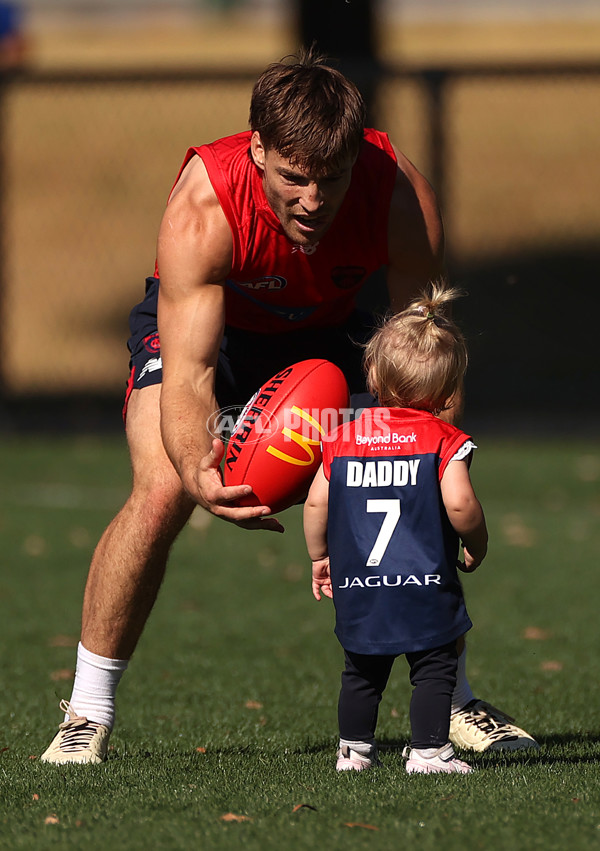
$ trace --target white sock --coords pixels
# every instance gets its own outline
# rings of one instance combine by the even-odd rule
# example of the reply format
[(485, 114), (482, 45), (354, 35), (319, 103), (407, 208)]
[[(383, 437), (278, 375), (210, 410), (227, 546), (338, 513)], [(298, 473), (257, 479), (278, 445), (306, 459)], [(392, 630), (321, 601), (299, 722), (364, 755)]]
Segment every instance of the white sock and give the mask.
[(466, 645), (458, 658), (457, 677), (456, 686), (452, 696), (451, 709), (451, 713), (457, 712), (467, 705), (470, 701), (474, 700), (474, 695), (472, 691), (466, 675), (466, 657), (467, 651)]
[(364, 756), (369, 756), (375, 744), (375, 740), (373, 739), (369, 741), (351, 741), (340, 738), (339, 745), (340, 747), (347, 746), (356, 752)]
[(449, 746), (453, 755), (454, 753), (451, 743), (447, 741), (447, 743), (439, 747), (435, 748), (434, 747), (428, 748), (411, 748), (413, 751), (424, 759), (432, 759), (439, 754), (439, 752)]
[[(122, 675), (128, 666), (128, 660), (119, 660), (103, 657), (86, 650), (81, 643), (78, 644), (76, 673), (70, 702), (73, 710), (77, 715), (84, 716), (90, 720), (112, 729), (115, 717), (115, 698), (117, 687)], [(67, 715), (64, 720), (69, 720)]]

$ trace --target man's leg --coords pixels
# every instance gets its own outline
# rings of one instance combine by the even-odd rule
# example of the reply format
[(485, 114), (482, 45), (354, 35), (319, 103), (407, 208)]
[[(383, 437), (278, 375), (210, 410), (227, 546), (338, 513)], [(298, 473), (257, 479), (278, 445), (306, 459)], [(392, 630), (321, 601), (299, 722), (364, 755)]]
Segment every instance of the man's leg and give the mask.
[(457, 641), (458, 660), (457, 683), (452, 698), (452, 704), (450, 726), (450, 740), (457, 747), (481, 752), (488, 750), (517, 750), (530, 748), (538, 749), (539, 745), (526, 731), (515, 725), (514, 719), (490, 704), (474, 697), (466, 675), (466, 645), (464, 636)]
[(133, 488), (129, 499), (102, 536), (92, 559), (84, 597), (82, 620), (82, 643), (89, 651), (106, 657), (128, 659), (133, 653), (154, 603), (164, 575), (168, 554), (173, 542), (191, 515), (194, 504), (183, 490), (181, 483), (164, 450), (160, 433), (159, 401), (160, 384), (133, 392), (129, 401), (127, 417), (127, 432), (133, 472)]
[(95, 551), (91, 564), (84, 596), (81, 640), (76, 678), (70, 704), (63, 703), (68, 716), (42, 760), (52, 762), (100, 761), (104, 757), (114, 714), (114, 699), (118, 681), (139, 640), (163, 579), (170, 547), (192, 512), (194, 504), (182, 489), (181, 483), (163, 448), (159, 423), (160, 384), (132, 392), (126, 422), (133, 474), (133, 491), (121, 510), (105, 531)]

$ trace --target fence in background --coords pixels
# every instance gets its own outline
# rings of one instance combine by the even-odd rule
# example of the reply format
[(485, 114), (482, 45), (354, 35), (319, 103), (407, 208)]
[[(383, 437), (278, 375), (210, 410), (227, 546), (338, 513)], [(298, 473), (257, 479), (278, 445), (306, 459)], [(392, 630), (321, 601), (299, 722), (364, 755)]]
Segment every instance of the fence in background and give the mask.
[[(1, 408), (8, 412), (27, 399), (39, 400), (114, 397), (122, 392), (127, 365), (127, 318), (130, 307), (141, 298), (144, 277), (152, 270), (157, 229), (168, 192), (186, 148), (246, 128), (250, 89), (260, 69), (93, 73), (29, 72), (4, 79), (0, 89), (0, 203), (1, 247), (0, 280)], [(563, 303), (568, 285), (579, 287), (583, 298), (599, 298), (582, 280), (600, 236), (597, 153), (600, 148), (600, 127), (595, 117), (600, 86), (600, 64), (477, 66), (442, 68), (384, 68), (376, 81), (374, 109), (379, 125), (428, 177), (438, 193), (446, 223), (452, 276), (476, 292), (464, 314), (480, 358), (480, 371), (501, 378), (502, 370), (524, 371), (512, 330), (510, 352), (498, 353), (503, 330), (497, 325), (499, 312), (527, 338), (519, 350), (534, 356), (532, 373), (541, 377), (541, 392), (552, 392), (552, 380), (567, 379), (564, 365), (556, 372), (552, 359), (535, 353), (547, 347), (548, 328), (534, 330), (535, 347), (518, 315), (520, 305), (534, 305), (542, 291)], [(589, 353), (579, 348), (570, 357), (587, 360)], [(574, 279), (566, 282), (561, 269), (572, 270)], [(496, 280), (494, 292), (486, 292), (486, 280)]]

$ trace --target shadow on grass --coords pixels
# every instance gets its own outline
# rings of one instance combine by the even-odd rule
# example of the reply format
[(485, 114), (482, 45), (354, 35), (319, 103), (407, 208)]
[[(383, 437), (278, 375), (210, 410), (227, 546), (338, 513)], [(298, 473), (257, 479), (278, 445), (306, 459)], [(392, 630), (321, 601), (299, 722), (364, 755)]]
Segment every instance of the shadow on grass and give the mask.
[(196, 758), (200, 760), (212, 756), (225, 757), (290, 756), (308, 756), (334, 752), (336, 747), (336, 740), (332, 739), (318, 744), (291, 747), (250, 745), (208, 746), (198, 749), (188, 749), (184, 747), (180, 749), (160, 749), (152, 750), (142, 747), (129, 747), (125, 745), (116, 745), (113, 751), (109, 749), (107, 762), (124, 760), (129, 758), (136, 759), (151, 759), (155, 758), (168, 759)]
[[(600, 731), (583, 733), (563, 734), (536, 737), (542, 749), (538, 751), (532, 749), (492, 751), (481, 753), (470, 752), (467, 756), (472, 764), (484, 767), (541, 764), (570, 763), (591, 763), (600, 761)], [(120, 747), (109, 753), (108, 762), (132, 759), (168, 759), (196, 758), (200, 760), (212, 756), (231, 758), (264, 756), (281, 757), (299, 757), (334, 753), (336, 746), (335, 740), (329, 739), (317, 743), (286, 748), (255, 745), (208, 746), (200, 751), (183, 749), (155, 750)], [(400, 754), (408, 742), (408, 738), (403, 740), (393, 739), (380, 739), (379, 746), (382, 756)]]
[[(148, 770), (156, 771), (158, 766), (167, 773), (175, 769), (193, 771), (204, 768), (209, 771), (223, 760), (241, 764), (256, 765), (256, 759), (274, 766), (291, 761), (299, 767), (307, 759), (325, 755), (333, 767), (335, 759), (336, 743), (329, 740), (308, 745), (286, 748), (255, 745), (207, 746), (204, 751), (182, 748), (151, 749), (121, 746), (110, 751), (106, 762), (99, 765), (72, 765), (60, 766), (60, 770), (70, 774), (73, 770), (85, 773), (91, 770), (94, 776), (112, 768), (117, 772), (141, 771), (144, 763), (148, 766)], [(578, 734), (561, 734), (539, 737), (540, 750), (525, 749), (516, 751), (500, 751), (480, 753), (461, 751), (457, 754), (476, 769), (486, 770), (534, 768), (538, 766), (570, 766), (597, 765), (600, 761), (600, 731)], [(395, 770), (402, 765), (402, 750), (408, 741), (388, 739), (379, 742), (383, 768)], [(48, 771), (57, 771), (57, 766), (48, 765)]]
[[(200, 760), (213, 757), (224, 758), (244, 758), (265, 757), (269, 758), (304, 757), (334, 754), (337, 746), (337, 735), (330, 735), (325, 738), (307, 743), (287, 746), (271, 742), (244, 744), (215, 744), (200, 748), (186, 747), (154, 747), (151, 740), (144, 746), (127, 740), (115, 743), (114, 748), (109, 750), (108, 762), (120, 762), (130, 760)], [(461, 751), (461, 756), (473, 764), (483, 767), (508, 766), (519, 766), (535, 764), (579, 764), (600, 762), (600, 729), (580, 732), (539, 735), (533, 734), (540, 745), (540, 750), (524, 749), (515, 751), (501, 750), (480, 753)], [(404, 748), (410, 741), (409, 730), (401, 732), (399, 737), (378, 737), (378, 744), (382, 756), (400, 757)]]

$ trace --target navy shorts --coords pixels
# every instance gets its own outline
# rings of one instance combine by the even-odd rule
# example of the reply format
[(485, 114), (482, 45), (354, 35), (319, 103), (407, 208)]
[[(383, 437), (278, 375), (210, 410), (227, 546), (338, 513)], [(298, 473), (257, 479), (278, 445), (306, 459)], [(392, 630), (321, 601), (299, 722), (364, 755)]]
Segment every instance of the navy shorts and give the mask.
[[(371, 315), (362, 311), (355, 311), (343, 325), (326, 328), (303, 329), (277, 334), (259, 334), (226, 326), (219, 354), (216, 379), (216, 397), (220, 407), (243, 406), (259, 387), (278, 372), (296, 362), (312, 358), (324, 358), (334, 363), (345, 373), (352, 397), (351, 405), (355, 408), (370, 406), (375, 401), (366, 389), (362, 365), (363, 346), (377, 324)], [(144, 300), (131, 311), (129, 322), (131, 335), (128, 341), (130, 356), (130, 372), (123, 415), (132, 390), (162, 383), (162, 365), (157, 324), (158, 279), (149, 276), (146, 280), (146, 294)]]

